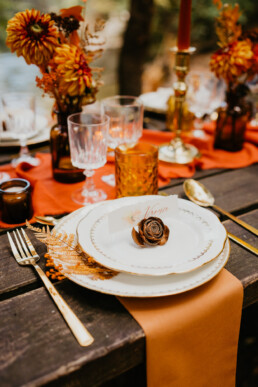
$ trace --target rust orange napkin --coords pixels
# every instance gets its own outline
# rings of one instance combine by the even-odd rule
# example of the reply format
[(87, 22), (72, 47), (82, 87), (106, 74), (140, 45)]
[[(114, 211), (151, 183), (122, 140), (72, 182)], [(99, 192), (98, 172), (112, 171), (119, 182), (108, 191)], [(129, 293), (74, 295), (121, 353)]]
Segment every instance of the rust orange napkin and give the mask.
[[(66, 184), (60, 183), (54, 180), (52, 176), (51, 161), (51, 154), (41, 154), (36, 155), (40, 160), (40, 166), (34, 167), (26, 163), (19, 164), (14, 170), (10, 164), (0, 168), (0, 170), (7, 172), (12, 178), (17, 177), (26, 179), (31, 182), (32, 190), (32, 203), (34, 212), (34, 216), (47, 215), (57, 215), (71, 212), (81, 207), (72, 201), (71, 196), (72, 192), (81, 187), (84, 183)], [(101, 170), (96, 177), (96, 185), (100, 186), (105, 185), (104, 189), (109, 198), (115, 198), (115, 189), (109, 185), (104, 183), (101, 179), (102, 174), (104, 175), (114, 173), (114, 164), (110, 165), (107, 163)], [(0, 227), (13, 227), (9, 225), (0, 221)], [(31, 218), (31, 222), (35, 221), (35, 218)]]
[(146, 336), (146, 357), (147, 387), (197, 387), (204, 386), (215, 387), (220, 386), (235, 387), (235, 379), (238, 342), (243, 300), (243, 288), (240, 281), (224, 269), (219, 275), (206, 284), (196, 289), (179, 295), (156, 298), (119, 298), (120, 301), (142, 327)]
[[(68, 184), (58, 183), (52, 178), (51, 162), (51, 158), (50, 154), (36, 154), (41, 162), (39, 166), (33, 167), (25, 163), (20, 164), (15, 170), (9, 165), (1, 166), (0, 171), (5, 171), (12, 177), (19, 177), (27, 179), (31, 182), (33, 189), (33, 201), (34, 215), (44, 215), (49, 214), (56, 215), (71, 212), (80, 207), (71, 200), (71, 193), (80, 187), (84, 183)], [(192, 177), (197, 169), (228, 168), (241, 168), (252, 164), (258, 161), (258, 149), (256, 145), (246, 141), (242, 150), (234, 153), (213, 149), (213, 135), (208, 132), (215, 129), (208, 125), (207, 133), (203, 139), (198, 139), (191, 137), (185, 137), (185, 141), (195, 144), (201, 151), (202, 155), (200, 159), (194, 160), (190, 165), (177, 166), (162, 162), (159, 162), (159, 187), (168, 184), (172, 178), (183, 177)], [(115, 198), (115, 188), (106, 182), (101, 178), (114, 175), (114, 157), (109, 157), (106, 165), (95, 172), (95, 184), (106, 192), (109, 200)], [(144, 130), (143, 135), (140, 141), (147, 142), (158, 145), (170, 141), (172, 137), (171, 132), (164, 132), (149, 130)], [(10, 226), (0, 221), (0, 227), (10, 227)], [(256, 134), (255, 130), (251, 130), (247, 133), (251, 132)]]

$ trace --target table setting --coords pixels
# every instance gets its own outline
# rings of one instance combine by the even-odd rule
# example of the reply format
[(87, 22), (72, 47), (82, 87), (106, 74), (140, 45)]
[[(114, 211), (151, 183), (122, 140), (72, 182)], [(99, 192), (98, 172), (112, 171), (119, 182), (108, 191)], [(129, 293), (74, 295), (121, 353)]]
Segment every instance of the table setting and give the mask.
[[(174, 48), (176, 79), (171, 90), (175, 101), (163, 111), (158, 105), (156, 112), (166, 115), (166, 130), (143, 129), (144, 97), (118, 95), (105, 98), (88, 110), (87, 106), (95, 102), (100, 83), (100, 70), (91, 67), (91, 61), (103, 51), (102, 41), (95, 53), (85, 48), (92, 37), (85, 26), (85, 37), (78, 35), (79, 22), (84, 22), (81, 5), (61, 10), (59, 14), (42, 14), (36, 10), (27, 10), (15, 15), (7, 24), (7, 45), (18, 55), (41, 69), (41, 78), (37, 77), (37, 86), (55, 98), (53, 111), (57, 121), (48, 132), (49, 147), (32, 155), (25, 151), (26, 158), (0, 166), (0, 236), (2, 251), (0, 266), (0, 311), (2, 318), (0, 328), (3, 339), (0, 359), (0, 376), (4, 386), (47, 385), (65, 385), (71, 383), (88, 386), (103, 385), (118, 379), (118, 385), (127, 385), (118, 378), (137, 368), (139, 385), (166, 386), (235, 385), (236, 379), (239, 336), (243, 309), (257, 302), (258, 270), (257, 256), (258, 252), (257, 193), (258, 131), (252, 124), (249, 106), (245, 104), (246, 88), (241, 87), (229, 70), (225, 72), (218, 66), (220, 51), (212, 55), (211, 70), (226, 81), (228, 110), (224, 107), (218, 109), (216, 119), (197, 127), (192, 121), (191, 131), (183, 130), (188, 89), (186, 78), (195, 49), (190, 46), (191, 0), (181, 0), (177, 44)], [(35, 114), (34, 98), (30, 96), (32, 113), (26, 115), (24, 104), (22, 116), (29, 126), (30, 131), (22, 124), (17, 109), (1, 115), (0, 144), (15, 144), (24, 147), (32, 141), (39, 141), (49, 123), (45, 118)], [(47, 28), (46, 41), (37, 40), (37, 49), (46, 55), (33, 55), (30, 38), (26, 38), (25, 48), (21, 51), (17, 40), (26, 20)], [(223, 17), (239, 9), (220, 4), (218, 21), (222, 23)], [(243, 103), (243, 116), (233, 106), (235, 90)], [(252, 56), (249, 52), (246, 66), (251, 75)], [(236, 44), (244, 45), (238, 30), (235, 34)], [(216, 30), (225, 47), (233, 41), (225, 42), (221, 30)], [(252, 49), (249, 37), (245, 45)], [(95, 32), (101, 31), (101, 26), (97, 24)], [(19, 126), (27, 133), (22, 136)], [(204, 135), (196, 135), (197, 128)]]

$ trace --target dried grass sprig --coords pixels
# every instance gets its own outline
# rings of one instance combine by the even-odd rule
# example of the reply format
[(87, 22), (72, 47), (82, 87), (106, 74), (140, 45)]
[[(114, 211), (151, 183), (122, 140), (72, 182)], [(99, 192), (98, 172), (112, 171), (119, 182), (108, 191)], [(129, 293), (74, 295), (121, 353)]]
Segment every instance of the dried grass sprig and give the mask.
[[(32, 226), (27, 221), (26, 226), (35, 233), (35, 237), (47, 246), (48, 250), (47, 257), (47, 262), (46, 266), (51, 267), (48, 274), (53, 279), (61, 279), (60, 276), (67, 274), (65, 273), (72, 274), (88, 275), (95, 280), (99, 280), (109, 279), (118, 274), (118, 273), (103, 266), (98, 264), (93, 258), (81, 250), (81, 249), (75, 238), (75, 234), (68, 234), (65, 232), (58, 232), (55, 230), (50, 231), (49, 226), (41, 228)], [(54, 271), (50, 271), (54, 269)]]

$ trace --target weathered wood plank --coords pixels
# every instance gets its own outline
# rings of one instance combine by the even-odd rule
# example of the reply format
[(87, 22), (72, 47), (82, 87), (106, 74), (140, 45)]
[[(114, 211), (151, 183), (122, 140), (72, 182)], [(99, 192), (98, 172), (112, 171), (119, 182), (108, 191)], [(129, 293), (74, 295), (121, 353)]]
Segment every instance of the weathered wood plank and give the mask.
[(0, 313), (1, 317), (0, 326), (1, 345), (0, 360), (0, 373), (1, 387), (18, 387), (30, 385), (36, 386), (44, 385), (54, 380), (53, 385), (65, 385), (66, 375), (71, 380), (79, 379), (83, 380), (83, 386), (96, 386), (145, 361), (145, 337), (141, 328), (119, 302), (115, 297), (101, 294), (87, 290), (70, 282), (57, 284), (58, 289), (68, 303), (81, 320), (87, 327), (95, 339), (94, 343), (89, 347), (80, 347), (44, 287), (7, 300), (0, 303)]
[[(205, 177), (207, 177), (214, 176), (218, 174), (222, 175), (230, 170), (226, 169), (224, 170), (218, 169), (211, 169), (209, 170), (197, 170), (192, 178), (199, 180)], [(169, 188), (177, 186), (182, 185), (185, 179), (186, 178), (177, 178), (175, 179), (171, 179), (170, 183), (165, 186), (160, 188), (160, 191), (168, 191), (169, 189)]]
[[(30, 289), (35, 287), (42, 286), (42, 282), (39, 278), (34, 269), (31, 267), (20, 266), (16, 261), (12, 254), (7, 236), (6, 234), (0, 236), (0, 244), (1, 248), (0, 253), (0, 300), (14, 294), (24, 291), (26, 291), (27, 287)], [(45, 260), (43, 257), (46, 251), (46, 248), (44, 244), (38, 241), (30, 230), (26, 230), (37, 251), (41, 258), (39, 264), (43, 269), (45, 266)]]
[[(241, 281), (244, 288), (244, 307), (249, 305), (258, 301), (258, 257), (235, 243), (230, 241), (231, 249), (230, 258), (226, 266), (227, 269)], [(228, 231), (234, 234), (239, 237), (245, 241), (258, 248), (258, 238), (254, 235), (249, 232), (233, 222), (229, 220), (223, 222)], [(258, 210), (255, 210), (247, 214), (240, 216), (241, 219), (252, 225), (258, 229)]]
[[(212, 193), (215, 198), (215, 202), (217, 205), (230, 212), (239, 213), (248, 209), (253, 209), (258, 207), (258, 164), (245, 168), (236, 170), (228, 171), (222, 174), (217, 174), (213, 176), (207, 177), (200, 180)], [(182, 186), (181, 186), (166, 189), (165, 193), (172, 194), (177, 194), (181, 197), (185, 197)]]

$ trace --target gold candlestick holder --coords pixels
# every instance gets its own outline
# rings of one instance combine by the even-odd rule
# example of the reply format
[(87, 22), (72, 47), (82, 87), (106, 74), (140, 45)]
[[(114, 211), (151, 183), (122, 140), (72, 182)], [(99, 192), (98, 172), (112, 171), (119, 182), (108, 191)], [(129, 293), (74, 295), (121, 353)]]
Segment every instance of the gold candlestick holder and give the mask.
[(188, 144), (184, 143), (181, 137), (183, 123), (184, 117), (184, 112), (183, 108), (187, 91), (187, 86), (185, 80), (187, 74), (189, 70), (190, 56), (195, 50), (195, 48), (191, 47), (185, 50), (179, 50), (176, 46), (171, 50), (176, 53), (176, 57), (175, 70), (177, 78), (173, 85), (175, 102), (174, 113), (174, 118), (175, 136), (170, 143), (162, 144), (159, 148), (159, 160), (171, 163), (180, 164), (186, 164), (190, 163), (193, 159), (200, 156), (199, 150), (195, 146)]

